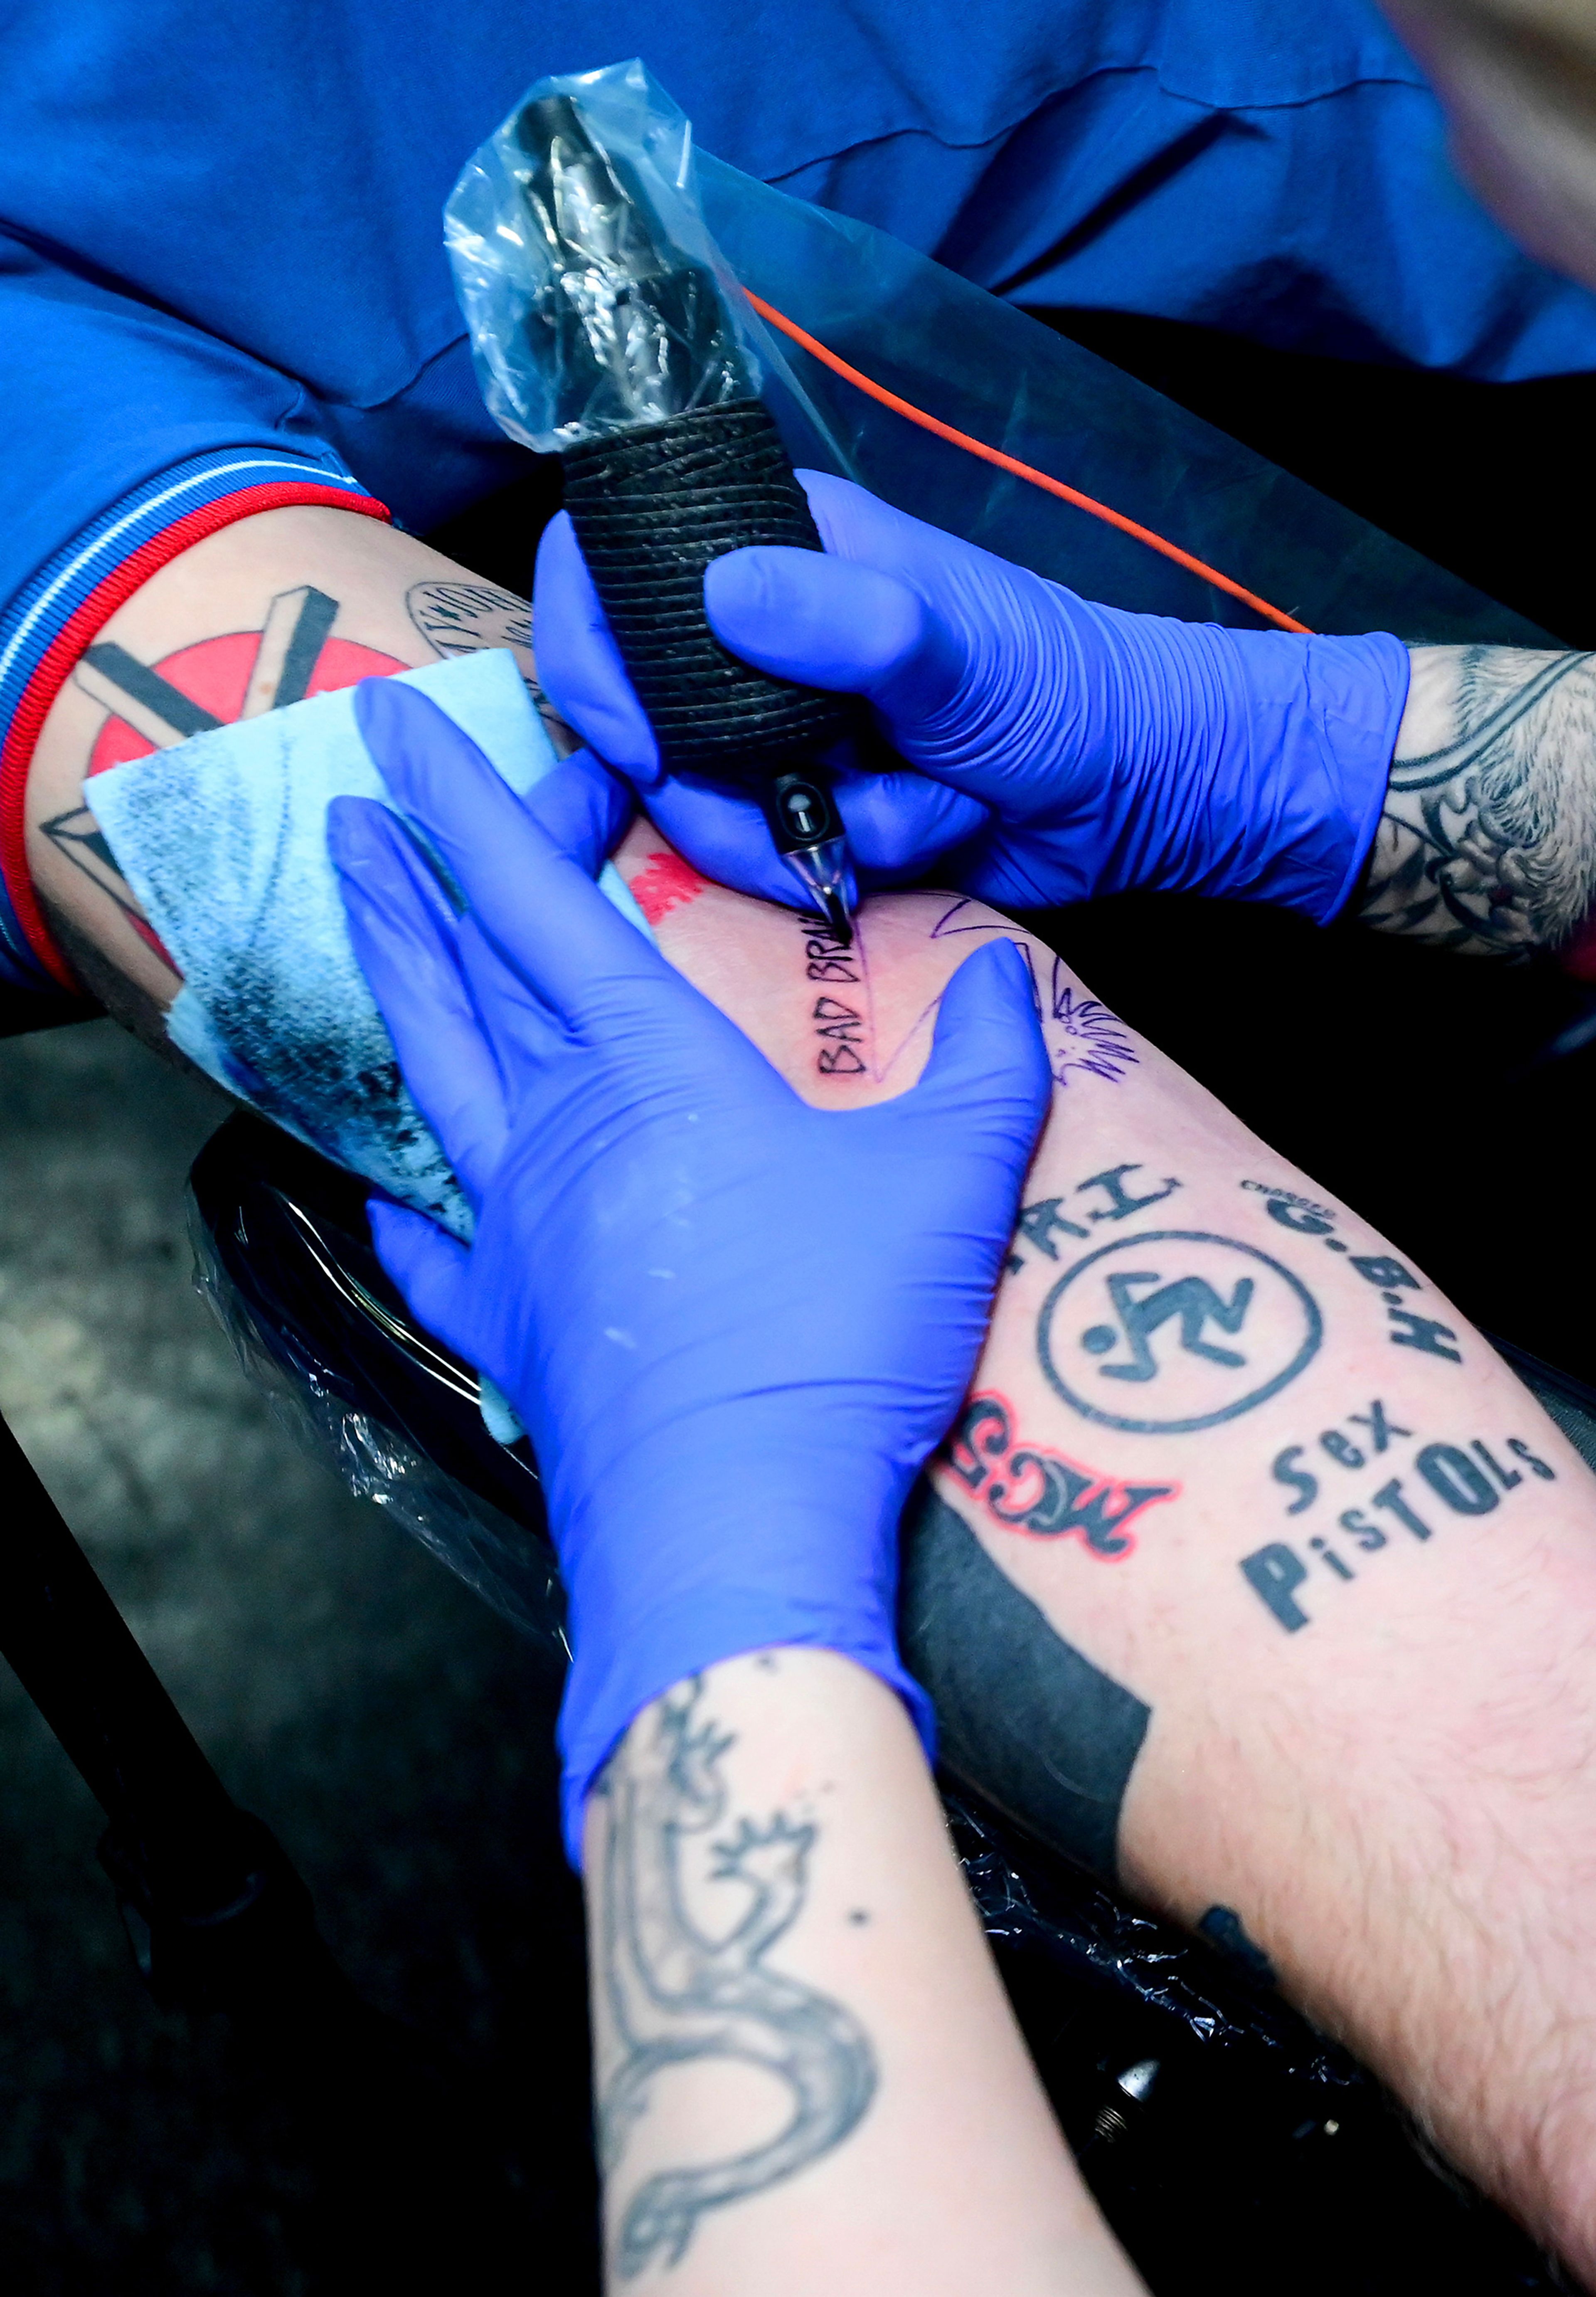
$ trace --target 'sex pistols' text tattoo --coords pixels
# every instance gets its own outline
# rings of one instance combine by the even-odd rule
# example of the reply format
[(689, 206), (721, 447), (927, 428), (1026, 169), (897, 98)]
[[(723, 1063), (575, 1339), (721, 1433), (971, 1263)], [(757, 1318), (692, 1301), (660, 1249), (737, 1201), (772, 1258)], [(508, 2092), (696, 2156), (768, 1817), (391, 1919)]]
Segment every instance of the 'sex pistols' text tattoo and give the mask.
[[(1424, 1444), (1408, 1465), (1417, 1485), (1406, 1474), (1386, 1477), (1374, 1491), (1335, 1516), (1345, 1548), (1366, 1557), (1386, 1548), (1400, 1530), (1421, 1544), (1430, 1540), (1436, 1501), (1453, 1514), (1474, 1518), (1491, 1513), (1530, 1477), (1555, 1481), (1555, 1471), (1518, 1437), (1493, 1447), (1477, 1437), (1464, 1445), (1435, 1441)], [(1312, 1623), (1301, 1593), (1311, 1578), (1311, 1564), (1291, 1544), (1276, 1540), (1239, 1560), (1242, 1577), (1282, 1627), (1292, 1634)], [(1329, 1429), (1317, 1439), (1322, 1454), (1351, 1473), (1414, 1431), (1394, 1424), (1378, 1400), (1366, 1414), (1350, 1413), (1347, 1421), (1362, 1431), (1357, 1441)], [(1271, 1470), (1276, 1479), (1299, 1494), (1285, 1512), (1297, 1516), (1312, 1507), (1320, 1495), (1320, 1480), (1297, 1464), (1307, 1447), (1294, 1444), (1277, 1455)], [(1308, 1535), (1305, 1544), (1326, 1576), (1315, 1586), (1353, 1584), (1361, 1575), (1331, 1537), (1321, 1532)]]
[(653, 2264), (679, 2261), (703, 2212), (746, 2199), (805, 2169), (843, 2142), (870, 2106), (878, 2076), (867, 2033), (843, 2005), (769, 1966), (767, 1957), (802, 1909), (818, 1827), (779, 1812), (761, 1824), (744, 1816), (728, 1835), (711, 1844), (710, 1880), (737, 1885), (745, 1907), (728, 1932), (709, 1936), (687, 1910), (684, 1854), (727, 1817), (728, 1791), (720, 1766), (734, 1740), (703, 1714), (703, 1682), (696, 1678), (670, 1691), (629, 1733), (600, 1782), (605, 1834), (601, 1976), (621, 2053), (597, 2100), (600, 2149), (606, 2178), (618, 2169), (629, 2132), (648, 2109), (654, 2079), (672, 2065), (725, 2059), (762, 2070), (787, 2092), (791, 2113), (775, 2137), (723, 2159), (651, 2175), (621, 2211), (615, 2265), (624, 2279)]
[(1088, 1420), (1135, 1433), (1188, 1433), (1215, 1426), (1263, 1404), (1297, 1377), (1320, 1347), (1324, 1323), (1316, 1301), (1296, 1274), (1251, 1245), (1203, 1231), (1155, 1231), (1116, 1239), (1078, 1259), (1050, 1289), (1039, 1317), (1037, 1344), (1041, 1368), (1059, 1398)]
[(1179, 1497), (1179, 1482), (1127, 1481), (1017, 1437), (1014, 1406), (998, 1392), (983, 1392), (970, 1398), (940, 1455), (946, 1467), (971, 1492), (978, 1494), (991, 1518), (1003, 1528), (1049, 1540), (1077, 1535), (1088, 1552), (1104, 1560), (1122, 1561), (1133, 1552), (1138, 1542), (1130, 1527), (1147, 1507)]
[(1390, 1343), (1456, 1363), (1463, 1362), (1455, 1330), (1403, 1304), (1403, 1292), (1423, 1290), (1419, 1279), (1400, 1261), (1386, 1254), (1353, 1255), (1346, 1243), (1334, 1234), (1335, 1213), (1292, 1193), (1248, 1180), (1239, 1183), (1243, 1190), (1265, 1196), (1264, 1210), (1276, 1223), (1297, 1235), (1318, 1238), (1330, 1254), (1345, 1256), (1345, 1264), (1378, 1292), (1386, 1309)]
[(1464, 953), (1518, 956), (1563, 941), (1585, 917), (1596, 892), (1596, 656), (1482, 645), (1412, 648), (1412, 679), (1403, 742), (1424, 744), (1422, 754), (1406, 754), (1399, 745), (1370, 860), (1360, 913), (1362, 923)]

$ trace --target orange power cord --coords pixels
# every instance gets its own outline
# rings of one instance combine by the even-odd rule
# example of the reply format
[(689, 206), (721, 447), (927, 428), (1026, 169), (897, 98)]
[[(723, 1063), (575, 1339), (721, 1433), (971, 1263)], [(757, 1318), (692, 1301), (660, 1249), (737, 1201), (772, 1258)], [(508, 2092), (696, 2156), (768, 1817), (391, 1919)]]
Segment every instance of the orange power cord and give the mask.
[(1279, 628), (1294, 633), (1309, 634), (1309, 627), (1154, 531), (1083, 493), (946, 424), (894, 393), (855, 368), (753, 292), (745, 288), (749, 301), (761, 317), (847, 382), (901, 416), (949, 442), (1107, 523), (1238, 600)]

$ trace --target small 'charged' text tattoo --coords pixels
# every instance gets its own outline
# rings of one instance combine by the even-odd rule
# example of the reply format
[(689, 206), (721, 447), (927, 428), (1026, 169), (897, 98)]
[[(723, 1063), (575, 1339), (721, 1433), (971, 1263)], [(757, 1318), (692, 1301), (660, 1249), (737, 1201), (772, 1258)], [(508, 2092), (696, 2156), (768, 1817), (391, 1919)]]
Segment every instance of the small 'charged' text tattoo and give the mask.
[(1414, 648), (1407, 712), (1370, 863), (1360, 914), (1363, 923), (1465, 953), (1518, 956), (1564, 940), (1589, 911), (1596, 884), (1596, 656), (1473, 645)]
[[(1325, 1577), (1312, 1581), (1317, 1591), (1355, 1583), (1364, 1571), (1347, 1561), (1347, 1551), (1367, 1557), (1387, 1548), (1400, 1531), (1423, 1544), (1431, 1539), (1437, 1502), (1453, 1515), (1477, 1518), (1494, 1512), (1503, 1498), (1532, 1480), (1554, 1481), (1556, 1473), (1523, 1438), (1511, 1437), (1493, 1446), (1477, 1437), (1468, 1443), (1426, 1442), (1400, 1475), (1387, 1476), (1372, 1492), (1335, 1516), (1342, 1544), (1323, 1532), (1307, 1535), (1308, 1559), (1287, 1541), (1271, 1542), (1239, 1560), (1241, 1576), (1281, 1626), (1292, 1634), (1312, 1623), (1304, 1595), (1315, 1560)], [(1393, 1424), (1378, 1402), (1367, 1415), (1348, 1415), (1370, 1431), (1362, 1449), (1333, 1429), (1319, 1439), (1325, 1455), (1350, 1471), (1414, 1431)], [(1272, 1469), (1277, 1479), (1299, 1490), (1287, 1514), (1303, 1514), (1315, 1504), (1320, 1487), (1316, 1478), (1296, 1465), (1306, 1447), (1294, 1445), (1278, 1455)]]
[[(1139, 1183), (1126, 1184), (1125, 1176), (1146, 1169), (1137, 1163), (1123, 1163), (1082, 1180), (1068, 1192), (1071, 1197), (1088, 1196), (1088, 1205), (1073, 1208), (1082, 1214), (1083, 1220), (1068, 1217), (1063, 1213), (1064, 1193), (1023, 1207), (1006, 1264), (1008, 1273), (1018, 1272), (1027, 1265), (1022, 1247), (1026, 1247), (1056, 1264), (1060, 1256), (1057, 1239), (1063, 1236), (1087, 1239), (1094, 1224), (1118, 1221), (1167, 1198), (1183, 1184), (1177, 1177), (1165, 1175), (1159, 1183), (1145, 1190)], [(1088, 1192), (1102, 1190), (1101, 1198), (1094, 1201)]]
[(1053, 1285), (1039, 1316), (1037, 1345), (1041, 1369), (1059, 1397), (1089, 1420), (1131, 1432), (1176, 1434), (1206, 1429), (1258, 1406), (1295, 1379), (1317, 1352), (1323, 1336), (1323, 1320), (1313, 1296), (1293, 1272), (1251, 1245), (1205, 1232), (1157, 1231), (1117, 1239), (1081, 1258)]
[(1014, 1406), (1001, 1394), (988, 1391), (971, 1397), (942, 1449), (940, 1460), (967, 1490), (979, 1495), (990, 1518), (1004, 1528), (1049, 1541), (1076, 1535), (1089, 1552), (1105, 1560), (1122, 1561), (1134, 1552), (1137, 1541), (1130, 1527), (1147, 1507), (1179, 1497), (1181, 1487), (1177, 1481), (1124, 1480), (1017, 1436)]
[(617, 2176), (630, 2131), (648, 2111), (654, 2079), (671, 2066), (721, 2061), (762, 2070), (787, 2095), (789, 2116), (774, 2136), (717, 2161), (660, 2171), (647, 2178), (621, 2211), (614, 2263), (621, 2278), (681, 2260), (704, 2212), (740, 2202), (801, 2172), (843, 2143), (868, 2109), (878, 2081), (873, 2050), (859, 2021), (838, 2002), (769, 1966), (767, 1956), (803, 1910), (818, 1826), (782, 1812), (760, 1824), (746, 1816), (709, 1847), (708, 1881), (731, 1883), (744, 1894), (743, 1911), (729, 1931), (711, 1936), (689, 1913), (685, 1867), (690, 1850), (727, 1820), (728, 1794), (721, 1763), (735, 1741), (703, 1714), (703, 1684), (697, 1678), (670, 1692), (629, 1733), (599, 1784), (605, 1831), (601, 1977), (621, 2056), (601, 2085), (596, 2112), (605, 2178)]
[(1407, 1306), (1402, 1295), (1423, 1290), (1420, 1280), (1403, 1264), (1388, 1254), (1356, 1255), (1334, 1231), (1335, 1212), (1282, 1190), (1265, 1189), (1264, 1184), (1245, 1180), (1242, 1188), (1265, 1196), (1264, 1210), (1276, 1223), (1297, 1235), (1314, 1237), (1378, 1292), (1386, 1308), (1391, 1344), (1460, 1364), (1463, 1359), (1454, 1330)]

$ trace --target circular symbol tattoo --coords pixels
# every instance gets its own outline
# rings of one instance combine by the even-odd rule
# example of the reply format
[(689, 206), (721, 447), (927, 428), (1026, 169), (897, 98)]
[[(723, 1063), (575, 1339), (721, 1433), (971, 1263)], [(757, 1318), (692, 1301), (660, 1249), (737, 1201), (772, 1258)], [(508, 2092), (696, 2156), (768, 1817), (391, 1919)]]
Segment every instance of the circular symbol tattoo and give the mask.
[(1204, 1232), (1168, 1231), (1120, 1239), (1081, 1258), (1057, 1281), (1042, 1307), (1037, 1330), (1041, 1368), (1059, 1397), (1087, 1419), (1124, 1431), (1169, 1434), (1197, 1431), (1230, 1420), (1268, 1400), (1296, 1378), (1316, 1354), (1324, 1334), (1320, 1310), (1304, 1284), (1279, 1262), (1250, 1245)]

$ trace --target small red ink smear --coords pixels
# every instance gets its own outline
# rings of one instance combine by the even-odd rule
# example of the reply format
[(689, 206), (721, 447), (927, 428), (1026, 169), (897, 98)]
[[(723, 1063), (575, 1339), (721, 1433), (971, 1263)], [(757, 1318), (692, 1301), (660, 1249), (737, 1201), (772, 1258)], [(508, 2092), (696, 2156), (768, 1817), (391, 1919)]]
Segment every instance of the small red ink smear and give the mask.
[(661, 851), (647, 857), (641, 869), (630, 881), (629, 889), (650, 926), (657, 925), (670, 911), (694, 902), (706, 888), (708, 881), (678, 854)]

